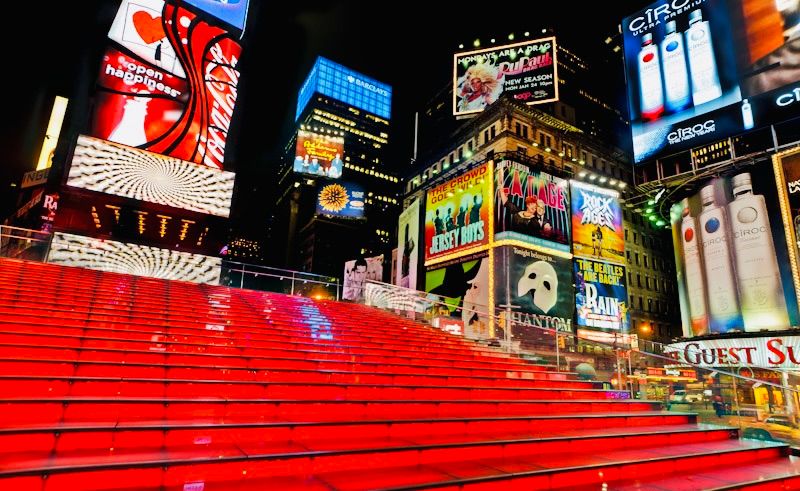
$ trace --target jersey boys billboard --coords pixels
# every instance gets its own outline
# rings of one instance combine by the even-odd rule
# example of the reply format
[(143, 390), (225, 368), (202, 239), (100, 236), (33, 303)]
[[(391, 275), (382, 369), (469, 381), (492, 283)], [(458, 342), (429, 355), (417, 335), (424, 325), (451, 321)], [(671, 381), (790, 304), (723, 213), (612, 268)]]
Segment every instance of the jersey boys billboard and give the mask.
[(242, 48), (226, 30), (210, 24), (191, 11), (159, 0), (123, 0), (108, 37), (133, 54), (127, 55), (112, 47), (107, 50), (98, 78), (98, 95), (92, 118), (91, 136), (216, 168), (223, 168), (226, 139), (236, 101), (239, 73), (236, 69)]
[(508, 45), (455, 54), (453, 74), (453, 115), (462, 115), (480, 112), (495, 101), (504, 93), (509, 94), (515, 99), (528, 104), (537, 104), (558, 100), (558, 87), (555, 37), (549, 37)]
[(748, 0), (661, 0), (623, 20), (622, 28), (634, 154), (637, 162), (686, 149), (775, 122), (797, 116), (800, 73), (797, 69), (796, 54), (800, 44), (797, 34), (797, 6), (790, 2), (774, 1), (752, 2)]
[(470, 170), (464, 174), (427, 191), (425, 225), (425, 264), (443, 257), (489, 245), (489, 205), (491, 198), (491, 164), (487, 163)]
[(526, 165), (510, 161), (498, 162), (495, 174), (495, 241), (508, 240), (515, 240), (568, 253), (570, 249), (570, 211), (568, 181), (543, 172), (534, 170)]
[(619, 192), (576, 181), (571, 181), (572, 229), (573, 251), (575, 255), (624, 264), (625, 260), (625, 247), (621, 208), (618, 200)]
[(629, 330), (630, 322), (625, 275), (625, 270), (623, 266), (585, 259), (574, 258), (574, 266), (576, 297), (576, 322), (577, 326), (625, 333)]

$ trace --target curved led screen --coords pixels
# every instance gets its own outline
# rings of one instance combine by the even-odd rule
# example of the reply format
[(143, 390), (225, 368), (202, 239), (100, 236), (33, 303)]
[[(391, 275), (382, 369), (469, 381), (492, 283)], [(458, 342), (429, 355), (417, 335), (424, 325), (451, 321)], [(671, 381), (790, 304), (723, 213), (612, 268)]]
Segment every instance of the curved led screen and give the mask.
[(143, 201), (224, 217), (229, 216), (234, 184), (234, 173), (215, 169), (106, 141), (81, 135), (78, 139), (68, 177), (67, 184), (71, 186)]

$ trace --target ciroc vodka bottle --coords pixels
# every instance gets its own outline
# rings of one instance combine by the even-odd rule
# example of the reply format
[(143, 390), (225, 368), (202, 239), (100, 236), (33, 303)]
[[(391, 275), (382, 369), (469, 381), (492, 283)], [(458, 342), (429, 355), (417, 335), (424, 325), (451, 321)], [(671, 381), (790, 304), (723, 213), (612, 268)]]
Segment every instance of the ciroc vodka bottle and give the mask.
[(734, 199), (728, 206), (730, 218), (737, 279), (745, 330), (750, 331), (785, 329), (790, 328), (782, 283), (764, 197), (753, 193), (750, 173), (742, 173), (734, 177), (732, 183)]
[(743, 326), (738, 300), (736, 280), (732, 265), (730, 248), (728, 240), (728, 218), (725, 208), (718, 206), (715, 202), (715, 196), (714, 183), (710, 183), (701, 189), (701, 200), (703, 208), (699, 216), (704, 268), (707, 281), (707, 295), (709, 315), (709, 324), (711, 333), (722, 333), (734, 330), (741, 330)]
[(743, 121), (743, 128), (746, 130), (752, 129), (754, 126), (754, 119), (752, 111), (752, 107), (748, 99), (744, 99), (742, 102), (741, 109)]
[(692, 88), (692, 96), (694, 105), (699, 105), (719, 98), (722, 94), (714, 51), (710, 27), (708, 21), (702, 21), (702, 11), (698, 9), (690, 12), (690, 24), (685, 34), (686, 38)]
[(661, 55), (663, 67), (663, 75), (666, 99), (666, 109), (670, 111), (675, 112), (685, 109), (691, 102), (690, 89), (686, 62), (683, 35), (676, 33), (676, 21), (671, 21), (666, 23), (666, 36), (661, 45)]
[(652, 33), (647, 33), (642, 36), (642, 47), (638, 56), (638, 65), (640, 85), (640, 102), (642, 119), (647, 121), (657, 119), (664, 111), (664, 103), (663, 88), (658, 48), (653, 42), (653, 38)]
[(696, 219), (690, 215), (689, 199), (684, 199), (681, 226), (681, 237), (683, 253), (684, 276), (686, 284), (687, 298), (691, 321), (692, 334), (696, 336), (708, 333), (708, 320), (706, 304), (706, 283), (702, 265), (700, 237), (698, 236)]

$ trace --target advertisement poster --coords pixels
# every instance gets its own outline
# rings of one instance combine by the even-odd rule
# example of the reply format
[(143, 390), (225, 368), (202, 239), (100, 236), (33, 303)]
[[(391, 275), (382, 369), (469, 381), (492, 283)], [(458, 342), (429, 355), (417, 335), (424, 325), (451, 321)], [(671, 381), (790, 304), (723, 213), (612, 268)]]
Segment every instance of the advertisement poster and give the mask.
[(92, 191), (223, 217), (229, 217), (235, 180), (234, 173), (211, 168), (79, 134), (67, 178), (67, 185)]
[(453, 83), (453, 114), (457, 116), (480, 112), (495, 101), (504, 93), (510, 94), (513, 98), (528, 104), (537, 104), (558, 100), (558, 85), (555, 37), (549, 37), (514, 44), (454, 54)]
[(133, 53), (133, 56), (123, 55), (115, 49), (109, 49), (101, 66), (98, 91), (98, 103), (92, 118), (92, 136), (192, 162), (222, 169), (226, 139), (236, 101), (239, 73), (236, 69), (242, 48), (225, 29), (209, 24), (187, 9), (157, 0), (124, 0), (109, 32), (109, 38)]
[(797, 115), (798, 97), (796, 92), (800, 74), (796, 67), (796, 54), (800, 47), (799, 25), (800, 5), (793, 2), (758, 0), (660, 0), (624, 19), (622, 24), (629, 104), (635, 160), (639, 162), (725, 138), (761, 126)]
[(625, 264), (625, 247), (622, 212), (618, 198), (619, 192), (576, 181), (571, 181), (572, 229), (573, 253), (578, 256)]
[(489, 245), (489, 224), (491, 192), (491, 164), (486, 163), (428, 191), (426, 197), (425, 236), (425, 263), (428, 264), (435, 259)]
[(248, 0), (185, 0), (185, 3), (196, 7), (235, 27), (240, 30), (244, 29), (248, 6)]
[(515, 336), (525, 339), (527, 330), (533, 334), (536, 328), (554, 329), (565, 332), (572, 332), (572, 321), (575, 304), (571, 259), (515, 246), (503, 246), (495, 249), (495, 271), (508, 271), (508, 275), (497, 275), (495, 287), (495, 307), (502, 310), (508, 304), (512, 312), (512, 319), (516, 322), (525, 324), (515, 327)]
[(798, 324), (797, 303), (772, 166), (762, 161), (751, 167), (700, 183), (699, 191), (672, 206), (671, 214), (679, 293), (684, 335), (690, 337), (711, 333), (754, 332), (765, 330), (784, 330)]
[(365, 197), (365, 193), (362, 187), (358, 184), (346, 182), (338, 182), (336, 183), (325, 183), (321, 185), (318, 193), (316, 211), (317, 215), (323, 215), (335, 217), (352, 218), (364, 218)]
[(579, 327), (583, 327), (625, 333), (629, 331), (630, 325), (630, 319), (626, 283), (625, 270), (623, 266), (585, 259), (575, 258), (573, 262), (575, 278), (576, 322)]
[(495, 241), (506, 240), (515, 240), (564, 252), (570, 252), (570, 211), (568, 181), (543, 172), (534, 170), (526, 165), (506, 160), (497, 164), (495, 175)]
[[(784, 153), (773, 156), (774, 168), (782, 212), (784, 232), (787, 243), (792, 245), (790, 251), (790, 265), (794, 272), (793, 277), (798, 277), (800, 254), (800, 208), (800, 151), (795, 149)], [(794, 284), (795, 291), (800, 293), (800, 284)]]
[(344, 137), (339, 134), (334, 135), (317, 133), (301, 129), (297, 133), (297, 142), (293, 168), (294, 172), (337, 179), (342, 176), (344, 148)]
[(401, 213), (399, 218), (398, 237), (396, 276), (398, 285), (405, 288), (417, 290), (417, 275), (419, 252), (419, 228), (420, 203), (419, 199), (415, 199), (413, 203)]
[(383, 255), (373, 257), (361, 258), (345, 262), (343, 281), (343, 288), (342, 299), (357, 302), (363, 302), (365, 284), (366, 280), (383, 281)]
[(110, 141), (134, 147), (143, 146), (169, 131), (170, 126), (176, 123), (188, 99), (188, 85), (185, 80), (147, 63), (126, 55), (114, 48), (108, 48), (103, 58), (98, 79), (98, 88), (93, 109), (91, 134)]
[(462, 320), (464, 333), (467, 337), (484, 339), (489, 337), (488, 301), (489, 297), (489, 260), (486, 254), (477, 255), (452, 261), (428, 271), (425, 276), (425, 291), (431, 294), (431, 300), (444, 303), (446, 305), (434, 304), (434, 310), (438, 310), (437, 315), (448, 315)]

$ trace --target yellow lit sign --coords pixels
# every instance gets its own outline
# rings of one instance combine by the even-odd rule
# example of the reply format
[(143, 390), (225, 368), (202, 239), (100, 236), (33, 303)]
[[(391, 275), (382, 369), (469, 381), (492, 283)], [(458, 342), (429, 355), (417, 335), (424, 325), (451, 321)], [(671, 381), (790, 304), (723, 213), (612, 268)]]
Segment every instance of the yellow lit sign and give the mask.
[(69, 99), (60, 96), (56, 96), (51, 113), (50, 118), (42, 147), (36, 168), (36, 170), (42, 170), (51, 167), (54, 153), (58, 142)]

